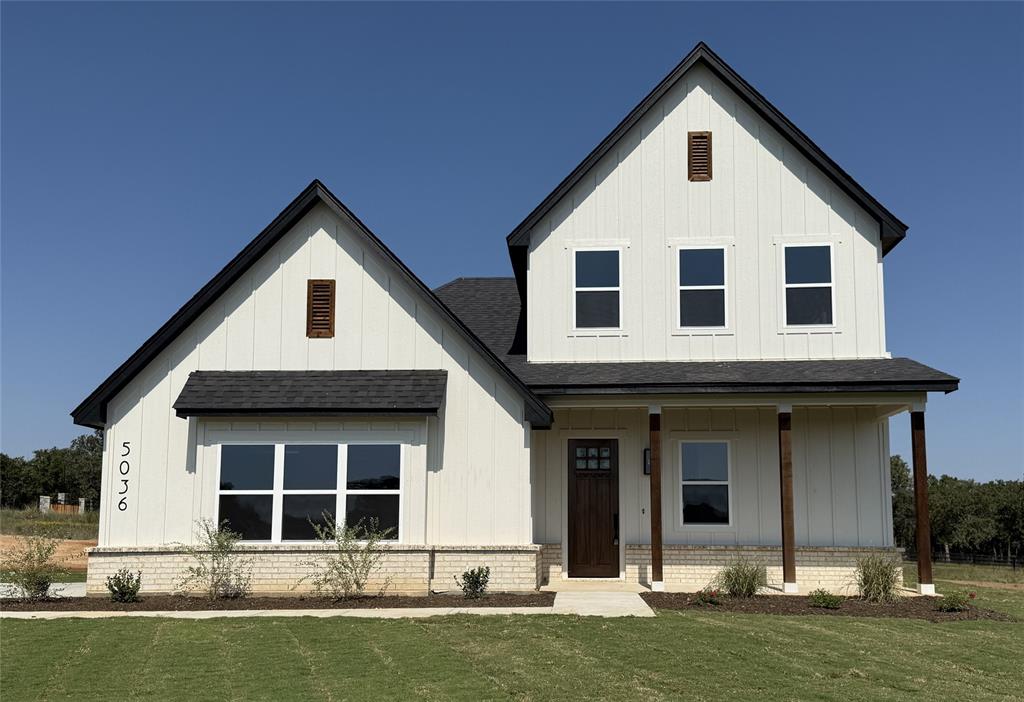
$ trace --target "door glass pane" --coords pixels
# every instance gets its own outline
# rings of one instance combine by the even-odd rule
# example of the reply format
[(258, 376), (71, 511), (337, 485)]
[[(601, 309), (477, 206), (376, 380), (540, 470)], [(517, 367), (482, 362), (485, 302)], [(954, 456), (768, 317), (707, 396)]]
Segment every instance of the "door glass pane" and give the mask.
[(282, 502), (282, 540), (316, 540), (316, 533), (311, 522), (318, 524), (323, 528), (327, 526), (327, 522), (323, 516), (326, 511), (333, 519), (336, 506), (336, 495), (284, 495)]
[(346, 523), (351, 527), (360, 526), (368, 529), (375, 521), (378, 531), (391, 530), (385, 538), (392, 539), (398, 539), (399, 495), (355, 495), (349, 494), (346, 500)]
[(725, 327), (725, 290), (680, 290), (680, 327)]
[(586, 448), (582, 447), (577, 447), (575, 450), (575, 455), (578, 457), (585, 457), (586, 455)]
[(587, 462), (586, 459), (577, 459), (575, 463), (575, 468), (581, 470), (585, 470), (587, 466)]
[(598, 448), (596, 447), (591, 447), (587, 449), (589, 458), (590, 457), (597, 457), (598, 455)]
[(576, 295), (576, 328), (617, 328), (619, 324), (619, 293), (615, 291), (578, 291)]
[(221, 522), (227, 520), (227, 528), (241, 535), (244, 540), (271, 540), (272, 500), (272, 495), (221, 495), (219, 499), (219, 518)]
[(289, 490), (301, 489), (318, 490), (322, 489), (331, 490), (337, 489), (338, 445), (286, 445), (284, 463), (284, 489)]
[(696, 250), (679, 250), (680, 258), (679, 281), (681, 286), (691, 286), (724, 285), (724, 251), (720, 249), (698, 249)]
[(576, 251), (576, 287), (619, 287), (619, 278), (618, 251)]
[(348, 446), (347, 471), (347, 486), (349, 490), (398, 490), (400, 485), (401, 446), (397, 444), (377, 445), (352, 444)]
[(274, 470), (274, 445), (236, 445), (226, 444), (221, 446), (220, 490), (273, 490)]
[(610, 457), (610, 448), (606, 447), (601, 447), (600, 450), (600, 457), (604, 458), (609, 457)]
[(785, 252), (785, 275), (787, 284), (814, 283), (831, 283), (830, 246), (809, 246), (807, 247), (786, 247)]
[(711, 485), (685, 484), (683, 488), (683, 521), (687, 524), (728, 524), (729, 520), (728, 505), (728, 485)]
[(827, 287), (815, 288), (787, 288), (786, 293), (786, 316), (787, 324), (792, 325), (832, 324), (832, 311), (831, 288)]
[(598, 469), (598, 459), (588, 459), (588, 469), (592, 469), (594, 470)]
[(727, 444), (723, 442), (687, 442), (682, 444), (682, 473), (684, 481), (728, 481), (728, 451)]
[(600, 469), (605, 470), (610, 470), (610, 459), (600, 459)]

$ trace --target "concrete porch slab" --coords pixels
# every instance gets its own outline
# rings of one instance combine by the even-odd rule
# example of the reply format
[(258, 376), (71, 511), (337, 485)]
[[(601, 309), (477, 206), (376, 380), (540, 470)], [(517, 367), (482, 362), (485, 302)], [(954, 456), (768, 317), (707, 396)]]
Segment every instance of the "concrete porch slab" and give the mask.
[(573, 592), (559, 591), (556, 596), (552, 612), (556, 614), (572, 614), (582, 616), (621, 617), (631, 616), (642, 617), (655, 617), (654, 611), (634, 592), (585, 592), (577, 591)]

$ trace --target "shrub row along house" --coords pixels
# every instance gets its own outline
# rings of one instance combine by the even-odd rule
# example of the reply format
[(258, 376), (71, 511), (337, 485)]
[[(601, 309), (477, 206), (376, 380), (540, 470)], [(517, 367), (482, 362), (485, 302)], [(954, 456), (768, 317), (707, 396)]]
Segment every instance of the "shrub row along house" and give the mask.
[[(75, 423), (105, 431), (100, 545), (89, 553), (89, 591), (102, 590), (105, 576), (122, 566), (143, 569), (145, 589), (170, 590), (198, 519), (227, 520), (255, 559), (255, 591), (286, 590), (316, 547), (311, 524), (326, 510), (352, 523), (371, 517), (394, 532), (381, 572), (396, 593), (451, 588), (452, 574), (487, 564), (496, 590), (526, 590), (564, 578), (620, 578), (660, 589), (702, 588), (721, 565), (744, 554), (767, 563), (769, 582), (785, 592), (844, 587), (862, 554), (894, 551), (889, 485), (888, 418), (910, 411), (917, 485), (926, 480), (924, 414), (927, 392), (953, 392), (958, 379), (886, 350), (882, 258), (904, 239), (907, 228), (706, 46), (700, 43), (507, 238), (514, 278), (460, 278), (432, 291), (323, 185), (316, 180), (73, 412)], [(927, 542), (926, 495), (918, 490), (918, 536)], [(921, 561), (921, 590), (932, 589), (928, 562)]]

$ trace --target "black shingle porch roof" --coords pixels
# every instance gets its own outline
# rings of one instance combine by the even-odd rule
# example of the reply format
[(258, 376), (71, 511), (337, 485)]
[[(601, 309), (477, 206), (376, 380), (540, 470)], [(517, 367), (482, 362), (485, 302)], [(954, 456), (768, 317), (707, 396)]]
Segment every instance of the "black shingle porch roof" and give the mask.
[(377, 370), (373, 371), (198, 371), (191, 373), (173, 406), (178, 416), (313, 416), (368, 415), (411, 416), (436, 414), (444, 400), (447, 375), (445, 370)]

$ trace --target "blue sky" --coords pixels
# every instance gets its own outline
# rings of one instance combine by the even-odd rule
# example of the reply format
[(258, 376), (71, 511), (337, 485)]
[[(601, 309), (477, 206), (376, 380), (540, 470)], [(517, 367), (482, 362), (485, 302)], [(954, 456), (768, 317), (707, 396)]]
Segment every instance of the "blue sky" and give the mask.
[[(13, 455), (67, 442), (81, 431), (67, 413), (242, 247), (312, 178), (321, 178), (431, 286), (460, 275), (509, 274), (504, 237), (699, 40), (704, 40), (911, 228), (908, 238), (886, 260), (888, 349), (963, 377), (961, 391), (929, 401), (929, 469), (978, 479), (1023, 477), (1024, 451), (1024, 4), (375, 4), (15, 4), (2, 4), (2, 94), (0, 98), (0, 264), (2, 304), (0, 449)], [(892, 451), (909, 455), (908, 418), (894, 419)]]

